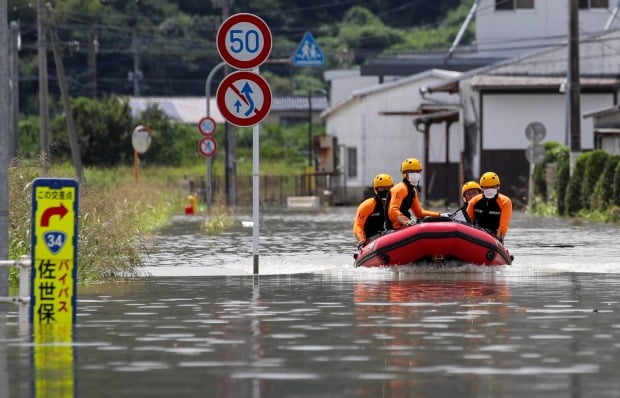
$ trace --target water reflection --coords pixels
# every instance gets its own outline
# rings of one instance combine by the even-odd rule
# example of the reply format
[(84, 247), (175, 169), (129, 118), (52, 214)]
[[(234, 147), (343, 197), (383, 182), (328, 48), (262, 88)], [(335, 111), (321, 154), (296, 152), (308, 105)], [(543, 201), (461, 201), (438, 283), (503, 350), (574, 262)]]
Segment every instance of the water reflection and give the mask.
[[(620, 388), (615, 372), (620, 365), (620, 323), (618, 319), (620, 275), (615, 248), (608, 247), (615, 238), (611, 225), (572, 224), (563, 219), (539, 220), (517, 213), (508, 241), (516, 259), (512, 267), (433, 267), (382, 269), (353, 268), (351, 255), (354, 245), (350, 228), (351, 214), (341, 208), (324, 213), (301, 212), (265, 213), (261, 229), (261, 260), (263, 275), (251, 277), (251, 231), (240, 223), (221, 237), (204, 236), (195, 220), (179, 220), (154, 241), (148, 261), (150, 270), (172, 275), (78, 287), (74, 374), (75, 396), (93, 398), (114, 396), (149, 397), (252, 397), (331, 396), (404, 398), (437, 396), (494, 397), (612, 397)], [(40, 396), (33, 385), (34, 367), (31, 338), (21, 334), (16, 312), (10, 312), (5, 325), (0, 325), (0, 354), (10, 366), (3, 369), (0, 357), (0, 381), (8, 380), (8, 398)]]

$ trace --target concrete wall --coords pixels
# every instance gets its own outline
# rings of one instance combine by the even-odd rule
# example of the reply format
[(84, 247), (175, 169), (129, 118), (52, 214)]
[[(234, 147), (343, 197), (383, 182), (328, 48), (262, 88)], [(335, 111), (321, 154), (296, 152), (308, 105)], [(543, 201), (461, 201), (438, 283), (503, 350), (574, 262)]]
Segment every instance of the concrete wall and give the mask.
[[(396, 181), (400, 180), (400, 165), (405, 158), (414, 157), (424, 161), (424, 135), (417, 131), (412, 121), (416, 115), (411, 114), (417, 110), (422, 100), (419, 88), (439, 82), (441, 78), (431, 73), (425, 73), (420, 76), (408, 78), (401, 81), (377, 86), (356, 92), (353, 98), (329, 114), (326, 119), (327, 134), (337, 137), (340, 148), (340, 159), (339, 170), (347, 175), (346, 147), (357, 147), (357, 176), (345, 179), (348, 193), (355, 198), (354, 202), (362, 199), (364, 189), (370, 186), (375, 175), (381, 173), (389, 173)], [(445, 126), (439, 125), (431, 129), (430, 161), (443, 162), (445, 158)], [(450, 161), (458, 161), (461, 144), (459, 123), (453, 123), (450, 134), (451, 146)], [(409, 114), (395, 115), (386, 115), (381, 112), (401, 112)]]
[[(491, 51), (496, 55), (520, 53), (527, 47), (531, 49), (540, 46), (559, 44), (567, 39), (568, 31), (568, 0), (534, 0), (534, 9), (495, 10), (495, 0), (481, 0), (476, 12), (476, 41), (479, 51)], [(581, 9), (579, 13), (579, 29), (581, 34), (589, 34), (602, 32), (613, 8), (616, 4), (616, 0), (610, 0), (608, 9), (603, 8)], [(616, 19), (611, 26), (612, 29), (620, 27), (620, 23)]]
[[(544, 141), (556, 141), (567, 146), (566, 137), (566, 96), (561, 94), (487, 94), (482, 95), (483, 106), (482, 121), (482, 140), (484, 149), (524, 149), (530, 144), (525, 135), (525, 128), (531, 122), (536, 121), (542, 123), (546, 128), (546, 136)], [(607, 107), (613, 105), (613, 94), (582, 94), (580, 98), (582, 114), (593, 110)], [(594, 145), (592, 120), (581, 118), (581, 149), (592, 149)]]

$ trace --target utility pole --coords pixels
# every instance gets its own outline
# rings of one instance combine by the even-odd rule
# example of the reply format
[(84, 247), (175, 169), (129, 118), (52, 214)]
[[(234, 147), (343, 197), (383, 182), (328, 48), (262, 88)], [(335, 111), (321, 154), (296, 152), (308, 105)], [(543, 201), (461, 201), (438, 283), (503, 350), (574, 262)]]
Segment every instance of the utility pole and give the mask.
[(75, 125), (69, 98), (68, 85), (67, 85), (65, 72), (60, 51), (61, 51), (54, 20), (51, 5), (48, 5), (48, 25), (49, 35), (52, 41), (52, 45), (58, 80), (68, 132), (71, 151), (74, 168), (79, 181), (83, 182), (84, 178), (80, 152)]
[(19, 23), (15, 21), (11, 21), (9, 29), (9, 90), (9, 111), (8, 115), (9, 125), (8, 155), (10, 164), (17, 156), (18, 144), (18, 129), (19, 107), (19, 76), (18, 61), (19, 39)]
[(138, 39), (136, 33), (136, 28), (134, 27), (132, 31), (132, 41), (133, 63), (133, 70), (130, 74), (130, 78), (133, 82), (133, 97), (140, 97), (140, 81), (142, 77), (142, 73), (139, 67), (140, 59), (138, 51)]
[[(225, 121), (225, 134), (224, 138), (225, 158), (225, 183), (226, 189), (227, 205), (232, 206), (237, 205), (237, 196), (236, 189), (237, 185), (236, 170), (236, 127)], [(212, 0), (213, 5), (216, 7), (221, 7), (222, 13), (222, 24), (229, 16), (229, 0)], [(230, 67), (226, 66), (223, 74), (226, 76), (231, 73)]]
[(40, 126), (40, 152), (42, 167), (45, 175), (49, 172), (50, 164), (49, 116), (48, 103), (48, 82), (47, 59), (46, 21), (46, 13), (44, 4), (44, 0), (37, 0), (37, 5), (38, 23), (37, 27), (38, 37), (38, 64), (39, 86), (39, 104)]
[[(9, 197), (8, 168), (9, 161), (8, 154), (8, 144), (9, 127), (6, 119), (0, 119), (0, 260), (8, 260), (9, 235), (8, 233)], [(8, 28), (7, 23), (8, 17), (7, 0), (0, 0), (0, 115), (6, 115), (10, 113), (8, 98), (9, 93), (8, 62)], [(8, 296), (8, 271), (7, 267), (0, 267), (0, 297), (4, 297)], [(0, 305), (1, 312), (4, 312), (4, 305)], [(3, 324), (4, 320), (0, 320)]]
[(98, 43), (96, 30), (94, 27), (90, 29), (89, 34), (88, 59), (88, 70), (89, 90), (91, 98), (96, 99), (97, 95), (97, 66), (96, 62), (99, 43)]
[(568, 52), (568, 66), (567, 80), (569, 99), (568, 105), (570, 133), (570, 175), (572, 176), (577, 157), (581, 152), (581, 137), (580, 124), (581, 120), (580, 103), (580, 73), (579, 38), (579, 34), (578, 30), (579, 26), (578, 18), (579, 8), (579, 0), (569, 0), (569, 29)]

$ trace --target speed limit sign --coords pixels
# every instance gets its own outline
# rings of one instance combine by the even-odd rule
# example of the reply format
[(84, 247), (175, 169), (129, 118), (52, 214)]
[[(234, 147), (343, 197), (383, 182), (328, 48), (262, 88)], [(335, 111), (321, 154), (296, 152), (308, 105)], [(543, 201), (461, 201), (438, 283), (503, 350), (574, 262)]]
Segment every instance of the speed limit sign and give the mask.
[(262, 19), (255, 15), (247, 13), (240, 13), (231, 16), (224, 21), (218, 30), (217, 37), (217, 49), (222, 59), (230, 66), (239, 69), (252, 69), (262, 64), (269, 57), (272, 47), (272, 37), (268, 26)]

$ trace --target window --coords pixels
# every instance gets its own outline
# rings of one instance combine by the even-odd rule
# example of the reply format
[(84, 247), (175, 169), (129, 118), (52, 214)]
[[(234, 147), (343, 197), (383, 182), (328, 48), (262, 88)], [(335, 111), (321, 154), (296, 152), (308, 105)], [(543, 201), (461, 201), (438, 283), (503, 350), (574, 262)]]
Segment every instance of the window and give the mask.
[[(534, 0), (495, 0), (495, 10), (505, 10), (526, 9), (534, 9)], [(596, 1), (598, 0), (591, 0)]]
[(348, 147), (347, 150), (347, 176), (350, 177), (357, 177), (357, 149), (354, 147)]
[(579, 0), (579, 7), (580, 9), (601, 8), (608, 8), (609, 4), (609, 0)]

